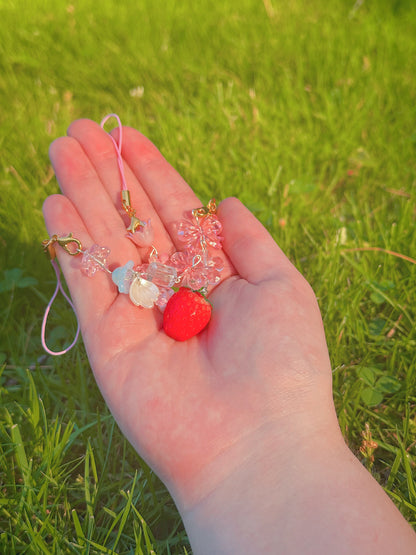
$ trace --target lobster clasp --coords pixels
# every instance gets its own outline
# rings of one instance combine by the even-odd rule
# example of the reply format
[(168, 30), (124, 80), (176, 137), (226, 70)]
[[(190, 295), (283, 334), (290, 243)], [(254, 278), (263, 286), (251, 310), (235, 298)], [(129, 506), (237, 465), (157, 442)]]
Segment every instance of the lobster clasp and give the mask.
[(55, 245), (56, 243), (64, 249), (69, 255), (74, 256), (82, 252), (82, 245), (80, 241), (74, 237), (71, 232), (67, 236), (59, 237), (55, 234), (48, 239), (43, 241), (42, 244), (44, 250), (49, 256), (50, 260), (54, 260), (56, 258), (56, 254)]

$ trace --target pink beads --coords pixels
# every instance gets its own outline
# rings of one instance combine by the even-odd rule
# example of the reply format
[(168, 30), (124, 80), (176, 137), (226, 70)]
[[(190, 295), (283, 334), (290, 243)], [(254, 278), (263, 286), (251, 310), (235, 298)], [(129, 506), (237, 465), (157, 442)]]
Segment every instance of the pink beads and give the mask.
[(107, 267), (107, 258), (110, 253), (110, 248), (104, 247), (94, 244), (90, 248), (83, 251), (81, 266), (83, 273), (90, 277), (91, 277), (99, 270), (109, 271)]
[(196, 217), (194, 216), (190, 219), (182, 220), (178, 225), (177, 229), (178, 239), (183, 242), (187, 250), (192, 253), (196, 254), (206, 250), (207, 247), (212, 247), (220, 250), (222, 247), (221, 243), (223, 239), (219, 234), (222, 232), (222, 225), (216, 216), (212, 214), (208, 214), (201, 217)]
[(170, 262), (176, 269), (178, 273), (178, 277), (181, 281), (181, 285), (188, 287), (194, 290), (199, 290), (218, 283), (220, 279), (219, 273), (223, 270), (223, 263), (220, 257), (211, 258), (205, 253), (195, 255), (189, 251), (183, 252), (177, 252), (172, 255)]
[(171, 289), (162, 289), (160, 290), (158, 298), (156, 302), (157, 307), (163, 312), (166, 306), (168, 301), (175, 291), (174, 290), (170, 288)]
[(154, 231), (150, 219), (142, 225), (133, 233), (129, 232), (126, 236), (127, 237), (134, 242), (137, 246), (142, 247), (148, 247), (152, 246), (154, 239)]
[[(149, 255), (148, 262), (138, 267), (134, 268), (134, 262), (130, 261), (110, 272), (107, 265), (107, 259), (110, 249), (96, 245), (83, 251), (82, 264), (82, 271), (89, 277), (93, 276), (99, 269), (111, 274), (112, 281), (116, 284), (120, 293), (127, 294), (135, 305), (147, 308), (157, 306), (163, 311), (169, 299), (177, 287), (187, 287), (195, 291), (205, 290), (219, 283), (222, 270), (224, 266), (222, 258), (218, 256), (212, 257), (209, 248), (222, 249), (221, 224), (211, 208), (193, 210), (191, 216), (179, 222), (177, 229), (178, 240), (185, 246), (184, 250), (176, 252), (170, 256), (166, 254), (159, 255), (154, 247)], [(128, 237), (137, 245), (143, 247), (152, 246), (154, 234), (150, 220), (140, 225), (136, 231), (128, 233)]]
[(185, 251), (173, 253), (170, 263), (177, 269), (181, 284), (194, 290), (207, 289), (208, 286), (217, 284), (221, 278), (219, 274), (223, 269), (223, 263), (220, 257), (211, 258), (209, 254), (209, 247), (221, 250), (223, 237), (219, 236), (222, 230), (222, 226), (219, 220), (213, 212), (202, 210), (193, 211), (191, 217), (180, 221), (177, 227), (178, 240), (185, 244)]

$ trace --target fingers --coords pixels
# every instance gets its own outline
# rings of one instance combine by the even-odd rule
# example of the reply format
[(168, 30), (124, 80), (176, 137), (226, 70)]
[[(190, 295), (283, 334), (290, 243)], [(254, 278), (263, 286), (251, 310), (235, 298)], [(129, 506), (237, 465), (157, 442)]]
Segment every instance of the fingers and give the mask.
[[(201, 202), (189, 186), (178, 173), (166, 160), (155, 146), (139, 132), (129, 127), (123, 127), (123, 157), (126, 162), (143, 188), (151, 202), (154, 210), (167, 230), (176, 249), (183, 250), (183, 244), (177, 239), (177, 223), (188, 213), (193, 209), (201, 207)], [(218, 251), (212, 256), (217, 256), (223, 259), (224, 268), (220, 278), (225, 279), (236, 272), (223, 252)], [(112, 134), (118, 141), (118, 129), (115, 129)]]
[[(68, 136), (58, 139), (51, 145), (50, 156), (62, 191), (75, 207), (87, 230), (93, 243), (109, 247), (118, 258), (117, 263), (122, 264), (131, 259), (139, 263), (136, 246), (126, 239), (126, 226), (125, 215), (120, 214), (121, 207), (120, 194), (122, 183), (116, 149), (112, 139), (98, 124), (89, 120), (77, 120), (69, 127)], [(123, 127), (122, 153), (124, 160), (123, 164), (126, 183), (131, 195), (132, 205), (140, 219), (145, 220), (151, 219), (155, 232), (154, 244), (159, 253), (171, 254), (173, 250), (183, 250), (183, 245), (177, 238), (177, 224), (190, 210), (200, 207), (201, 203), (192, 190), (161, 154), (151, 142), (136, 130)], [(222, 275), (223, 279), (234, 271), (222, 253), (216, 253), (224, 259), (225, 269)], [(117, 142), (119, 139), (119, 129), (115, 128), (112, 133)]]
[[(181, 246), (176, 240), (175, 223), (183, 217), (185, 212), (201, 206), (201, 202), (189, 186), (178, 173), (166, 160), (155, 146), (139, 132), (129, 127), (123, 127), (123, 157), (148, 196), (154, 209), (170, 234), (177, 248)], [(118, 140), (118, 130), (114, 129), (113, 136)]]
[[(122, 176), (120, 171), (117, 153), (113, 138), (96, 123), (90, 120), (77, 120), (71, 124), (68, 130), (68, 135), (78, 141), (95, 170), (104, 188), (112, 199), (113, 205), (122, 216), (124, 228), (126, 228), (130, 220), (122, 208), (121, 203)], [(155, 211), (149, 198), (141, 184), (126, 163), (122, 159), (123, 172), (126, 186), (130, 193), (131, 205), (139, 219), (146, 221), (151, 219), (160, 252), (170, 251), (171, 247), (171, 242), (168, 234)], [(124, 154), (124, 136), (121, 147), (122, 155)], [(118, 129), (115, 141), (119, 141)]]
[[(115, 252), (120, 252), (122, 257), (137, 257), (137, 251), (132, 244), (124, 240), (125, 233), (125, 225), (121, 216), (116, 209), (113, 200), (107, 191), (90, 160), (77, 140), (71, 137), (63, 137), (53, 142), (50, 148), (50, 157), (58, 182), (63, 193), (72, 203), (94, 243), (107, 246)], [(86, 247), (92, 246), (89, 243)]]
[(219, 204), (218, 215), (223, 225), (224, 251), (240, 276), (252, 283), (258, 283), (264, 280), (275, 278), (289, 272), (297, 271), (264, 227), (246, 207), (236, 198), (228, 198)]
[(120, 170), (118, 166), (115, 147), (108, 133), (103, 130), (97, 123), (91, 120), (83, 119), (72, 122), (68, 129), (67, 135), (77, 141), (84, 152), (94, 172), (98, 177), (111, 200), (114, 206), (121, 209), (120, 200)]

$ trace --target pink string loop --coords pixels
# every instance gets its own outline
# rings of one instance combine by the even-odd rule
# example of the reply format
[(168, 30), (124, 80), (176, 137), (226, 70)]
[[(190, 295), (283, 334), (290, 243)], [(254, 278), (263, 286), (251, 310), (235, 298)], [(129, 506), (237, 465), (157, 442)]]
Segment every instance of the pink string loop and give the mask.
[(99, 125), (104, 129), (105, 124), (110, 118), (114, 117), (118, 123), (119, 133), (119, 138), (118, 143), (110, 133), (109, 136), (113, 143), (115, 147), (117, 154), (117, 159), (121, 180), (123, 190), (127, 190), (127, 186), (125, 178), (124, 171), (122, 156), (121, 151), (122, 153), (122, 127), (120, 117), (116, 114), (112, 113), (105, 116)]
[[(63, 289), (60, 274), (59, 266), (56, 260), (52, 260), (51, 263), (55, 272), (57, 281), (55, 290), (47, 306), (43, 317), (41, 331), (41, 341), (43, 349), (49, 354), (55, 356), (63, 355), (73, 348), (77, 341), (80, 333), (80, 325), (73, 302)], [(58, 294), (60, 290), (74, 312), (77, 320), (77, 329), (74, 340), (68, 347), (61, 351), (53, 351), (47, 346), (46, 339), (46, 327), (49, 314), (53, 303)], [(123, 161), (121, 153), (122, 149), (122, 142), (123, 138), (121, 120), (117, 114), (112, 113), (105, 116), (99, 125), (104, 129), (105, 124), (110, 118), (114, 117), (118, 123), (119, 133), (118, 143), (110, 133), (109, 135), (115, 148), (117, 155), (117, 160), (120, 173), (121, 182), (123, 190), (127, 190), (127, 185), (124, 172)]]
[[(63, 355), (73, 348), (77, 341), (79, 336), (80, 330), (80, 326), (78, 318), (76, 313), (74, 304), (64, 290), (62, 286), (62, 282), (60, 276), (60, 271), (59, 266), (56, 260), (52, 260), (51, 263), (54, 269), (56, 275), (57, 283), (55, 290), (49, 302), (45, 311), (42, 323), (41, 334), (41, 339), (42, 345), (45, 351), (49, 354), (55, 356)], [(46, 328), (48, 316), (52, 305), (59, 291), (61, 292), (73, 310), (77, 320), (77, 330), (73, 341), (70, 346), (61, 351), (53, 351), (49, 349), (46, 343)]]

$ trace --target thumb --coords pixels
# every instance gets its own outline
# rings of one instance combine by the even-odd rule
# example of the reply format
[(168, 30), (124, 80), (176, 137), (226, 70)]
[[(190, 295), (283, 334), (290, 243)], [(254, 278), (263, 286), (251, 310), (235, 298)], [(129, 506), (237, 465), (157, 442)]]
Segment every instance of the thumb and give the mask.
[(298, 272), (276, 243), (270, 234), (255, 216), (236, 198), (228, 198), (221, 202), (218, 208), (218, 216), (223, 226), (223, 248), (239, 275), (251, 283), (257, 283), (264, 280), (275, 278), (293, 271)]

